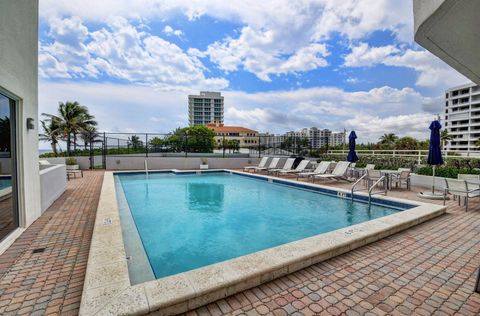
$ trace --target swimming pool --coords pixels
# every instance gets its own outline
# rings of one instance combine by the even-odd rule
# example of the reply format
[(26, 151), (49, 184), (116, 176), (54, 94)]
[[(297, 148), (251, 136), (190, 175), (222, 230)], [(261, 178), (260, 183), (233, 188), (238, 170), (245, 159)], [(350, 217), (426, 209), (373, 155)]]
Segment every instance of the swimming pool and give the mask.
[(116, 181), (121, 184), (128, 206), (155, 277), (160, 278), (202, 267), (302, 239), (393, 214), (414, 206), (398, 203), (390, 206), (365, 203), (331, 195), (326, 191), (321, 192), (276, 182), (269, 182), (262, 178), (245, 176), (223, 172), (197, 174), (151, 173), (148, 178), (143, 174), (116, 174)]
[[(353, 207), (348, 207), (350, 193), (346, 190), (230, 170), (225, 169), (214, 172), (173, 170), (150, 174), (149, 180), (145, 182), (145, 175), (137, 171), (117, 172), (105, 172), (94, 225), (79, 315), (112, 314), (131, 314), (140, 315), (154, 312), (163, 315), (179, 314), (283, 276), (376, 241), (441, 215), (446, 211), (446, 206), (389, 197), (375, 197), (370, 212), (363, 203), (355, 202)], [(158, 248), (164, 260), (176, 260), (184, 272), (169, 267), (169, 271), (156, 267), (159, 276), (154, 275), (149, 258)], [(216, 263), (201, 262), (206, 256), (199, 249), (210, 251)], [(183, 261), (192, 259), (195, 253), (200, 256), (198, 265), (183, 265)], [(270, 196), (269, 203), (264, 203), (264, 211), (257, 211), (262, 196)], [(358, 191), (354, 199), (367, 200), (369, 195)], [(343, 206), (343, 213), (330, 206), (332, 200)], [(144, 247), (142, 238), (148, 238), (153, 245)], [(330, 231), (321, 233), (319, 227), (325, 225)], [(324, 221), (315, 212), (328, 214)], [(285, 204), (286, 198), (294, 200), (288, 208)], [(346, 227), (335, 229), (341, 220)], [(212, 241), (218, 237), (226, 238), (216, 243)], [(233, 244), (234, 236), (241, 239)], [(133, 194), (134, 198), (127, 201), (127, 197)], [(141, 219), (145, 228), (138, 225)], [(287, 228), (291, 234), (283, 234)], [(303, 211), (307, 206), (311, 212)], [(170, 200), (177, 201), (169, 206)], [(376, 209), (378, 205), (387, 207)], [(180, 260), (176, 256), (187, 258)], [(316, 206), (321, 205), (321, 212)]]

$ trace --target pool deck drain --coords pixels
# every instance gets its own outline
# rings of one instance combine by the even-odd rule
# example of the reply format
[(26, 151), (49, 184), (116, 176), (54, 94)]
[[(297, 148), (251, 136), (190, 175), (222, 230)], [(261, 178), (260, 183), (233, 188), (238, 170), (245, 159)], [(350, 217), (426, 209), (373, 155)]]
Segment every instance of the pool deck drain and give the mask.
[[(81, 305), (80, 315), (144, 314), (155, 311), (158, 315), (184, 312), (272, 280), (386, 237), (445, 213), (446, 208), (440, 205), (409, 201), (386, 197), (380, 200), (418, 205), (412, 209), (286, 244), (194, 270), (132, 286), (129, 278), (127, 261), (123, 243), (119, 211), (116, 196), (113, 172), (106, 172), (104, 178), (91, 245)], [(111, 218), (111, 225), (103, 225), (104, 218)], [(348, 194), (347, 190), (333, 189), (336, 191)], [(323, 186), (306, 184), (305, 185), (317, 188)], [(294, 181), (282, 180), (287, 183), (299, 183)], [(331, 191), (332, 187), (323, 187)]]

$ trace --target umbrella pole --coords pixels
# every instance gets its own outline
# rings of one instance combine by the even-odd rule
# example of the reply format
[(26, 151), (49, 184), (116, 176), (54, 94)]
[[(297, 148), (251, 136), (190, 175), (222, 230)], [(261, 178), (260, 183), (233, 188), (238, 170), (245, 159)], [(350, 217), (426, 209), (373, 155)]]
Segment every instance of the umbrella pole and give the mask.
[(432, 195), (434, 194), (435, 188), (435, 171), (436, 165), (433, 165), (433, 176), (432, 191)]

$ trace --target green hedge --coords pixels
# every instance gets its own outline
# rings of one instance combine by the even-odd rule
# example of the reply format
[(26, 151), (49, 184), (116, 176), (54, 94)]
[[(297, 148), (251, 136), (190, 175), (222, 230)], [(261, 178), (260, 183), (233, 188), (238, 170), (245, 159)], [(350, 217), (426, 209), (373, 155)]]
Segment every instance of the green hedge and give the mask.
[[(435, 175), (441, 177), (458, 179), (458, 174), (480, 174), (480, 170), (478, 169), (459, 168), (449, 167), (437, 167), (435, 170)], [(425, 167), (418, 168), (415, 172), (420, 175), (432, 176), (433, 174), (433, 170), (432, 166), (423, 166)]]
[[(366, 164), (375, 164), (375, 169), (390, 170), (394, 170), (400, 168), (409, 168), (413, 170), (417, 167), (418, 162), (416, 158), (412, 157), (388, 157), (384, 156), (364, 155), (359, 156), (359, 161), (357, 161), (356, 166), (361, 168), (366, 166)], [(346, 160), (346, 156), (342, 155), (322, 154), (319, 160), (327, 160), (342, 161)]]

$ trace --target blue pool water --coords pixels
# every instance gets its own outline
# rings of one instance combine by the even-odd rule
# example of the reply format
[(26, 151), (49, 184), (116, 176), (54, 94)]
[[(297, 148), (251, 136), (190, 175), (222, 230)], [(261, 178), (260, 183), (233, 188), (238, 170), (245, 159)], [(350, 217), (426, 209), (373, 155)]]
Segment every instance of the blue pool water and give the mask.
[(8, 187), (11, 187), (11, 178), (7, 177), (0, 177), (0, 190), (4, 189)]
[(177, 175), (170, 173), (151, 173), (147, 181), (144, 174), (116, 174), (115, 179), (120, 182), (146, 253), (156, 278), (167, 276), (219, 262), (308, 237), (395, 213), (398, 209), (382, 206), (356, 202), (312, 191), (227, 173), (213, 173)]

